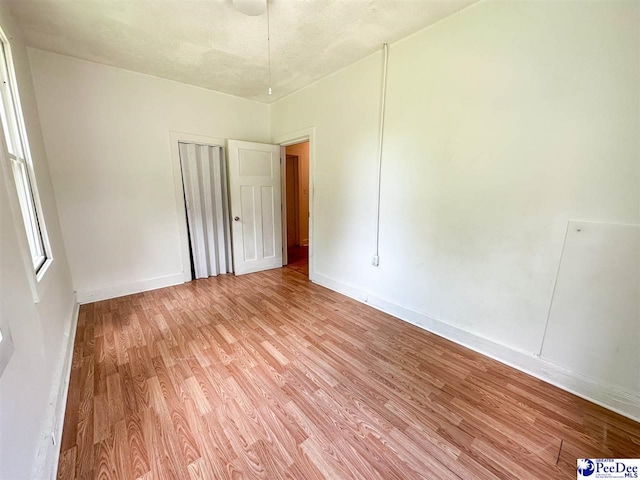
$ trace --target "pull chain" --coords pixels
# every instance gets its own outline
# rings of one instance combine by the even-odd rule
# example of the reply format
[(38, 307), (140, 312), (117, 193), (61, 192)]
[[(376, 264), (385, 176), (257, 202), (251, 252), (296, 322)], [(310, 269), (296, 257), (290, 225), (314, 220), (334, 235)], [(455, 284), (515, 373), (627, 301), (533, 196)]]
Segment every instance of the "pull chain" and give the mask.
[(268, 0), (267, 0), (266, 4), (267, 22), (267, 36), (268, 58), (268, 95), (272, 95), (272, 87), (271, 66), (271, 60), (270, 37), (270, 21), (269, 8), (269, 4)]

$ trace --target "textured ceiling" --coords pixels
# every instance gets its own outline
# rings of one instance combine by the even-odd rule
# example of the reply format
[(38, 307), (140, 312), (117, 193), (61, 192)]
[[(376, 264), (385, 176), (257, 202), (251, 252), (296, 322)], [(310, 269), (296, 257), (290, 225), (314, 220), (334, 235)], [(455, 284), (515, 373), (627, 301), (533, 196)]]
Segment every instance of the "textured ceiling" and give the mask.
[(398, 40), (474, 2), (469, 0), (269, 0), (271, 35), (273, 96), (267, 96), (268, 77), (266, 14), (254, 17), (243, 15), (234, 9), (231, 0), (7, 0), (29, 46), (186, 83), (246, 98), (269, 103), (380, 49), (382, 43)]

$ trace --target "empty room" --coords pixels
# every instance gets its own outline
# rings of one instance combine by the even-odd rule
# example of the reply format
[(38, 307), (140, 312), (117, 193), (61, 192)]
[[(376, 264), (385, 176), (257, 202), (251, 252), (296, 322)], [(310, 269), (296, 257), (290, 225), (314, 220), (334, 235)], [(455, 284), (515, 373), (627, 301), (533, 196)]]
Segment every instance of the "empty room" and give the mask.
[(527, 479), (538, 480), (640, 478), (640, 1), (629, 0), (0, 0), (0, 480), (313, 479)]

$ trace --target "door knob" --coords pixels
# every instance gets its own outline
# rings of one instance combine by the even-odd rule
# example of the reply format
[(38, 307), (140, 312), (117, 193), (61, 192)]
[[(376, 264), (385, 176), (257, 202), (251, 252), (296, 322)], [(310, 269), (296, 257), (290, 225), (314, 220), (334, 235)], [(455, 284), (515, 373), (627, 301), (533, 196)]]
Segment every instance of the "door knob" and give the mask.
[(238, 221), (241, 219), (237, 216), (235, 216), (234, 219), (234, 221)]

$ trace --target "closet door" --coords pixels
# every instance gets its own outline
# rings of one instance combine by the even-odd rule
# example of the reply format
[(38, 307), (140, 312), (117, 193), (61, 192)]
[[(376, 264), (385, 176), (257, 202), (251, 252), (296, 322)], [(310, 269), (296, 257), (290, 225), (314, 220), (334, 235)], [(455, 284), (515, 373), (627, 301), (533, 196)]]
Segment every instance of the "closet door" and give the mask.
[(226, 167), (222, 148), (218, 146), (203, 145), (188, 143), (180, 143), (179, 148), (185, 198), (191, 250), (196, 279), (232, 272), (232, 268)]

